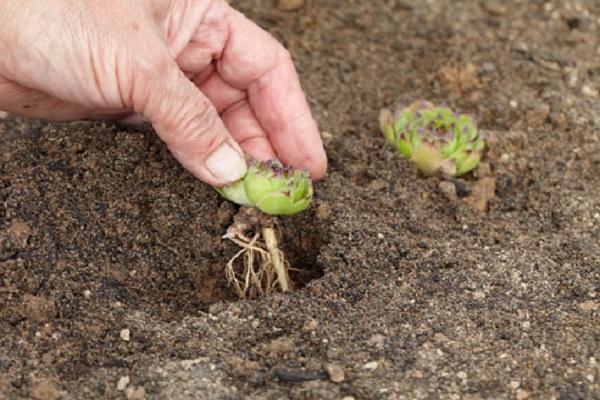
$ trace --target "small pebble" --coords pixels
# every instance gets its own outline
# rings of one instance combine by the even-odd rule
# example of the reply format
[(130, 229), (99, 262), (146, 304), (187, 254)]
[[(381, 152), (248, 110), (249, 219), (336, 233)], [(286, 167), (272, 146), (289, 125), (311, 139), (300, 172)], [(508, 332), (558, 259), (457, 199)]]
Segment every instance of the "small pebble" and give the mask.
[(585, 96), (592, 97), (597, 97), (599, 93), (597, 89), (594, 88), (587, 85), (583, 85), (582, 88), (582, 92)]
[(83, 291), (83, 294), (84, 298), (88, 299), (90, 298), (92, 293), (91, 292), (91, 291), (87, 289)]
[(524, 390), (518, 390), (517, 392), (516, 399), (519, 400), (526, 400), (530, 398), (531, 394), (528, 392)]
[(459, 371), (457, 374), (457, 377), (462, 380), (466, 380), (467, 378), (467, 373), (463, 371)]
[(376, 348), (381, 349), (383, 348), (385, 344), (386, 338), (384, 335), (378, 334), (374, 334), (367, 342), (367, 344)]
[(325, 368), (329, 376), (329, 380), (334, 383), (340, 383), (344, 381), (345, 379), (345, 375), (344, 371), (341, 366), (340, 366), (336, 364), (328, 364)]
[(513, 100), (511, 100), (509, 104), (511, 108), (516, 109), (518, 105), (517, 101)]
[(447, 181), (443, 181), (439, 183), (438, 188), (443, 195), (446, 199), (452, 201), (456, 200), (458, 196), (457, 194), (456, 185), (452, 182)]
[(130, 339), (130, 330), (128, 329), (122, 329), (120, 332), (120, 338), (125, 341), (129, 341)]
[(424, 375), (422, 371), (420, 370), (414, 370), (411, 375), (415, 379), (423, 379)]
[(136, 388), (130, 387), (128, 387), (125, 391), (125, 395), (127, 399), (128, 400), (144, 400), (145, 398), (145, 389), (141, 386)]
[(309, 318), (304, 324), (302, 330), (305, 332), (310, 332), (315, 331), (318, 327), (319, 326), (318, 321), (312, 318)]
[(593, 300), (589, 300), (579, 304), (580, 309), (583, 311), (588, 312), (596, 310), (598, 308), (598, 304)]
[(511, 381), (509, 385), (512, 390), (517, 390), (519, 388), (520, 384), (520, 382), (518, 381)]
[(522, 322), (521, 326), (523, 330), (529, 330), (531, 325), (530, 321), (525, 321), (523, 322)]
[(495, 64), (490, 62), (485, 62), (482, 67), (484, 71), (490, 73), (490, 72), (494, 72), (496, 69), (496, 68)]
[(362, 369), (367, 370), (376, 370), (378, 367), (379, 366), (377, 361), (371, 361), (373, 362), (369, 362), (363, 365)]
[(277, 8), (283, 11), (295, 11), (301, 8), (304, 4), (304, 0), (279, 0), (277, 4)]
[(321, 134), (322, 138), (326, 140), (330, 140), (334, 137), (332, 133), (326, 131), (322, 131)]
[(128, 385), (130, 381), (130, 380), (129, 376), (123, 376), (118, 380), (117, 385), (117, 390), (120, 391), (124, 391), (125, 389)]
[(473, 293), (473, 299), (477, 300), (481, 300), (485, 299), (486, 295), (484, 292), (480, 291), (477, 291)]

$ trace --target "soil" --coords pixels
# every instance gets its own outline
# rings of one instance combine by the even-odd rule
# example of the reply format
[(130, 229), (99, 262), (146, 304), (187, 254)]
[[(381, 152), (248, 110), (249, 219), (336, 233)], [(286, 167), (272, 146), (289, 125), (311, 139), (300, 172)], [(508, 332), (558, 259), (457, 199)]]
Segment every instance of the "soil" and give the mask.
[[(286, 251), (294, 266), (305, 271), (294, 278), (301, 284), (295, 291), (239, 302), (225, 280), (224, 265), (237, 248), (221, 238), (237, 209), (180, 168), (149, 128), (99, 123), (49, 124), (9, 117), (0, 120), (0, 399), (100, 399), (243, 399), (587, 399), (600, 398), (600, 4), (596, 0), (506, 1), (310, 0), (285, 12), (272, 0), (232, 2), (286, 44), (293, 54), (327, 146), (331, 166), (327, 178), (316, 185), (315, 203), (308, 212), (280, 220)], [(477, 116), (488, 137), (488, 150), (478, 171), (458, 181), (419, 175), (385, 143), (377, 127), (378, 109), (425, 98)]]

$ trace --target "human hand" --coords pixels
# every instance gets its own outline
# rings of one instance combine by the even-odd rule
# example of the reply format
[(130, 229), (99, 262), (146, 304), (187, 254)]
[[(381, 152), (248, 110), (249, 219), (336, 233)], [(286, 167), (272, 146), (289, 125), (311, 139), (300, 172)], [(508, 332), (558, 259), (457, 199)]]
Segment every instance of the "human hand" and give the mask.
[(52, 1), (26, 0), (3, 0), (0, 4), (0, 109), (16, 114), (57, 121), (84, 119), (119, 118), (138, 115), (151, 122), (156, 131), (182, 165), (200, 179), (216, 187), (242, 178), (246, 168), (242, 150), (259, 159), (279, 158), (284, 163), (309, 170), (314, 179), (322, 177), (326, 169), (326, 157), (316, 123), (308, 107), (289, 53), (272, 37), (221, 0), (58, 0)]

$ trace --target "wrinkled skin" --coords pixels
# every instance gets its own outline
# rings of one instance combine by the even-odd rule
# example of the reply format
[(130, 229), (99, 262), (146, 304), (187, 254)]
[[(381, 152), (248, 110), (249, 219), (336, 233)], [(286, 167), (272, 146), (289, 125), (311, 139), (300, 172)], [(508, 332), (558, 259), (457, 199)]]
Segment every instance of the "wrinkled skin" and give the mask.
[(0, 4), (0, 109), (21, 115), (59, 121), (85, 119), (109, 119), (148, 120), (181, 164), (199, 179), (216, 186), (237, 180), (245, 173), (246, 164), (239, 158), (243, 150), (260, 159), (278, 158), (287, 164), (309, 170), (314, 179), (322, 177), (326, 169), (326, 158), (318, 130), (302, 91), (289, 53), (272, 37), (221, 0), (46, 0), (3, 0)]

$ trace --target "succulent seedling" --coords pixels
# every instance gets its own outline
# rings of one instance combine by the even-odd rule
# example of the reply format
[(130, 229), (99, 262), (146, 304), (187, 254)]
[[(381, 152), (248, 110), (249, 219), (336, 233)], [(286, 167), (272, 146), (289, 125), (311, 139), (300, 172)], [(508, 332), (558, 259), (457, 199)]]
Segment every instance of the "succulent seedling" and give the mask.
[[(242, 248), (227, 264), (226, 271), (227, 279), (235, 288), (240, 297), (255, 297), (261, 294), (270, 292), (277, 287), (282, 291), (288, 290), (291, 286), (288, 272), (289, 266), (282, 251), (279, 249), (275, 216), (295, 214), (304, 210), (310, 205), (313, 195), (312, 181), (308, 172), (285, 166), (277, 160), (273, 160), (261, 162), (252, 160), (245, 176), (240, 180), (230, 185), (216, 190), (225, 198), (243, 206), (224, 236)], [(241, 270), (235, 264), (238, 259), (244, 260)]]
[(387, 141), (394, 145), (402, 156), (406, 157), (422, 172), (426, 175), (432, 175), (438, 172), (442, 172), (452, 176), (460, 176), (474, 169), (479, 163), (485, 144), (477, 130), (476, 124), (470, 116), (463, 114), (457, 114), (448, 108), (436, 106), (426, 100), (414, 101), (409, 107), (400, 107), (393, 113), (387, 109), (381, 110), (379, 117), (380, 127)]
[(244, 178), (234, 184), (218, 189), (222, 196), (238, 204), (245, 206), (253, 206), (270, 215), (291, 215), (302, 211), (309, 206), (313, 195), (312, 182), (308, 172), (284, 166), (279, 160), (271, 160), (263, 162), (252, 161)]

